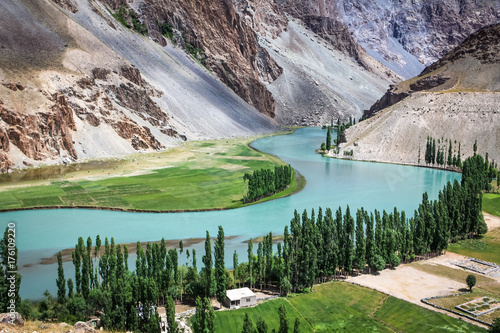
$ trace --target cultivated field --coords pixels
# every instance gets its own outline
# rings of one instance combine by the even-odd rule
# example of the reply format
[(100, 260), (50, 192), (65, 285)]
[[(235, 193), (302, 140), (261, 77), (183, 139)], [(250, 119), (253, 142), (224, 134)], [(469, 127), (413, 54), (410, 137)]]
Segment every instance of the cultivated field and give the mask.
[[(48, 167), (29, 171), (25, 174), (16, 174), (8, 176), (0, 182), (0, 210), (55, 206), (67, 207), (74, 206), (84, 206), (114, 208), (136, 210), (154, 210), (169, 211), (235, 208), (243, 205), (241, 200), (245, 189), (243, 178), (244, 173), (263, 168), (273, 168), (284, 163), (278, 159), (247, 147), (249, 140), (235, 140), (190, 142), (182, 146), (162, 153), (139, 154), (120, 160), (93, 161), (92, 163), (66, 167)], [(295, 179), (287, 190), (263, 200), (267, 200), (287, 195), (299, 190), (302, 185)]]
[(286, 307), (289, 327), (293, 327), (296, 316), (300, 319), (300, 332), (332, 332), (336, 331), (357, 332), (392, 332), (396, 331), (409, 332), (421, 332), (425, 331), (440, 332), (486, 332), (481, 328), (468, 323), (389, 296), (377, 291), (347, 283), (338, 281), (316, 286), (311, 293), (273, 300), (261, 304), (254, 308), (216, 312), (216, 332), (241, 332), (244, 315), (248, 313), (254, 324), (260, 315), (266, 322), (270, 330), (279, 328), (278, 306), (283, 303)]

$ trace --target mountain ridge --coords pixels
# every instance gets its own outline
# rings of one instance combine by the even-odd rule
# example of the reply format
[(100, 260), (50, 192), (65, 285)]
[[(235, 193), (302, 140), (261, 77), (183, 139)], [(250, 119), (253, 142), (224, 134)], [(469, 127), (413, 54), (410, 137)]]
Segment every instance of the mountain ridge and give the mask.
[(500, 104), (500, 40), (500, 24), (495, 24), (481, 29), (472, 35), (437, 62), (424, 71), (422, 75), (394, 86), (365, 114), (368, 118), (346, 131), (346, 142), (341, 144), (339, 157), (344, 157), (344, 151), (352, 151), (355, 159), (418, 165), (424, 165), (424, 154), (426, 138), (431, 137), (441, 142), (441, 148), (446, 150), (450, 139), (454, 144), (454, 153), (457, 154), (457, 146), (461, 145), (462, 160), (473, 154), (473, 146), (477, 139), (478, 153), (484, 156), (487, 152), (492, 160), (500, 161), (500, 114), (498, 108)]

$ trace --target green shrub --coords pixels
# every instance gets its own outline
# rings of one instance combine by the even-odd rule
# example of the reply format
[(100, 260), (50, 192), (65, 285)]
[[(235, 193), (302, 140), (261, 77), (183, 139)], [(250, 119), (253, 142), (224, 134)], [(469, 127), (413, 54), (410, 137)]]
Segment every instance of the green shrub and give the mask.
[(116, 13), (112, 14), (113, 17), (125, 27), (127, 28), (131, 28), (132, 27), (128, 24), (126, 19), (124, 15), (126, 14), (126, 10), (124, 6), (120, 7)]

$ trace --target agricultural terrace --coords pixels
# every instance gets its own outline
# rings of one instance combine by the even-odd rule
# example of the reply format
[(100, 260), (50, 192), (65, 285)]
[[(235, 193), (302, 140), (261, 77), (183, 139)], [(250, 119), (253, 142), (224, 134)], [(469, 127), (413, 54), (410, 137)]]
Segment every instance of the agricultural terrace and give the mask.
[(288, 328), (292, 329), (296, 318), (300, 318), (299, 332), (331, 332), (335, 331), (358, 332), (391, 332), (395, 331), (412, 332), (485, 332), (486, 330), (461, 320), (400, 300), (377, 291), (339, 281), (315, 286), (313, 292), (291, 296), (265, 302), (256, 307), (229, 311), (216, 311), (215, 327), (217, 332), (241, 332), (245, 314), (249, 315), (254, 325), (260, 317), (267, 323), (269, 331), (278, 330), (279, 324), (278, 307), (283, 303), (287, 311)]
[[(285, 165), (278, 158), (250, 149), (247, 144), (253, 139), (232, 139), (215, 141), (188, 142), (181, 146), (161, 153), (138, 154), (119, 160), (105, 160), (67, 166), (49, 166), (4, 176), (0, 184), (0, 210), (23, 209), (37, 207), (97, 207), (133, 210), (168, 211), (203, 210), (243, 207), (242, 199), (245, 191), (244, 174), (259, 169), (273, 169), (278, 165)], [(263, 199), (259, 202), (289, 195), (300, 190), (304, 185), (304, 179), (294, 174), (291, 185), (285, 190)]]

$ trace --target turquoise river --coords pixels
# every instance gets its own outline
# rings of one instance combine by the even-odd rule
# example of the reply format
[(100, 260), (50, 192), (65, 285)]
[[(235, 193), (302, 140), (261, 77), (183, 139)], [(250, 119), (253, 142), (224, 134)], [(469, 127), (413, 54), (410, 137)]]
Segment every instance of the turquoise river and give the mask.
[[(62, 249), (74, 247), (78, 237), (91, 237), (94, 241), (97, 234), (101, 237), (114, 237), (116, 243), (126, 243), (139, 241), (156, 241), (162, 239), (183, 239), (205, 237), (207, 229), (211, 236), (216, 236), (218, 227), (222, 224), (226, 236), (238, 236), (226, 241), (226, 267), (232, 267), (232, 254), (235, 249), (239, 254), (240, 261), (246, 261), (246, 244), (242, 241), (269, 233), (282, 234), (284, 226), (289, 223), (295, 208), (299, 211), (330, 207), (335, 210), (340, 206), (344, 210), (348, 204), (353, 212), (361, 206), (370, 211), (375, 209), (392, 211), (395, 206), (411, 215), (418, 205), (424, 192), (428, 192), (431, 199), (436, 199), (438, 193), (448, 181), (461, 178), (460, 174), (433, 169), (408, 166), (351, 161), (326, 158), (314, 152), (325, 139), (325, 131), (318, 128), (302, 128), (293, 134), (263, 138), (251, 143), (254, 148), (277, 156), (297, 170), (307, 179), (307, 185), (302, 191), (292, 196), (233, 210), (207, 212), (177, 213), (139, 213), (78, 209), (32, 210), (0, 213), (0, 226), (3, 231), (8, 223), (13, 222), (16, 226), (16, 244), (19, 250), (19, 271), (22, 276), (21, 293), (22, 298), (39, 299), (46, 289), (56, 295), (57, 264), (39, 265), (41, 258), (51, 256)], [(71, 262), (64, 263), (66, 278), (75, 277)], [(199, 263), (203, 254), (203, 242), (190, 247), (196, 249)], [(132, 268), (136, 259), (131, 257)]]

